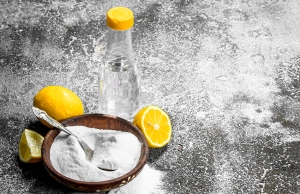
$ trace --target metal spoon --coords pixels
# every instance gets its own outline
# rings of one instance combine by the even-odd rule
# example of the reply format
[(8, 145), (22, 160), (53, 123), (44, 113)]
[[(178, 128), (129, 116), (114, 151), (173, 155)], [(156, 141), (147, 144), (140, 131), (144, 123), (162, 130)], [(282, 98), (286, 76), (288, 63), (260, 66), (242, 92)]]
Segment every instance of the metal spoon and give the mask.
[[(57, 128), (61, 130), (70, 135), (73, 135), (78, 141), (83, 149), (83, 150), (85, 153), (86, 159), (89, 161), (91, 161), (94, 151), (82, 140), (74, 134), (61, 124), (57, 121), (55, 120), (51, 117), (44, 111), (38, 108), (34, 107), (32, 107), (33, 112), (37, 117), (42, 119), (52, 126)], [(117, 166), (111, 162), (107, 161), (106, 161), (101, 164), (102, 165), (97, 165), (98, 168), (104, 170), (109, 171), (113, 171), (117, 170)]]

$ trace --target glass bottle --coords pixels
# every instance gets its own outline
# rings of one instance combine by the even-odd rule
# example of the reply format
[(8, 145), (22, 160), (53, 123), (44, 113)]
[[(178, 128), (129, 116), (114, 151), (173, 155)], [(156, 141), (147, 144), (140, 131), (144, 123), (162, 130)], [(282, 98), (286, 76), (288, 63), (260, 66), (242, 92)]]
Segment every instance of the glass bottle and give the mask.
[(102, 63), (100, 66), (99, 79), (99, 109), (100, 113), (112, 114), (123, 118), (132, 121), (139, 105), (139, 73), (137, 65), (134, 59), (132, 46), (131, 29), (134, 23), (134, 18), (133, 13), (130, 9), (123, 7), (113, 7), (107, 13), (106, 23), (108, 27), (108, 38), (106, 50)]

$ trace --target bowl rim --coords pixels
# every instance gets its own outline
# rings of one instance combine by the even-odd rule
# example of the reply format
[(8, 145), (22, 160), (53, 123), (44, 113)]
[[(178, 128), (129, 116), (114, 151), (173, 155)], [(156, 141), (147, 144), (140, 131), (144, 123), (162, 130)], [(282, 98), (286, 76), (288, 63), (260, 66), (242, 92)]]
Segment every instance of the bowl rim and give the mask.
[[(53, 128), (49, 130), (44, 139), (42, 146), (42, 160), (45, 167), (49, 174), (57, 181), (62, 183), (67, 186), (64, 182), (75, 184), (79, 184), (85, 187), (104, 187), (107, 185), (114, 185), (114, 183), (123, 182), (128, 179), (128, 182), (135, 178), (143, 168), (147, 161), (149, 156), (149, 150), (147, 142), (143, 134), (140, 129), (139, 129), (129, 121), (117, 116), (106, 114), (91, 113), (93, 114), (85, 114), (69, 118), (62, 121), (61, 120), (61, 124), (65, 126), (70, 126), (67, 124), (70, 120), (83, 119), (86, 117), (95, 117), (102, 118), (106, 119), (107, 118), (120, 120), (128, 125), (138, 133), (140, 137), (137, 137), (141, 144), (141, 154), (137, 163), (135, 167), (125, 174), (121, 176), (111, 179), (104, 181), (98, 181), (92, 182), (82, 181), (70, 178), (58, 172), (51, 163), (50, 154), (51, 147), (53, 142), (60, 132), (60, 130), (56, 128)], [(53, 140), (47, 151), (46, 144), (52, 137)], [(119, 187), (120, 186), (112, 187), (108, 190)], [(99, 127), (93, 127), (93, 128), (101, 130)], [(78, 189), (82, 192), (84, 190)], [(111, 130), (117, 130), (115, 129), (108, 129)], [(69, 125), (74, 127), (75, 125)], [(103, 189), (104, 192), (107, 189)], [(136, 136), (133, 132), (132, 134)], [(103, 190), (100, 189), (96, 191)], [(126, 184), (127, 182), (123, 183)], [(70, 188), (74, 189), (73, 187)]]

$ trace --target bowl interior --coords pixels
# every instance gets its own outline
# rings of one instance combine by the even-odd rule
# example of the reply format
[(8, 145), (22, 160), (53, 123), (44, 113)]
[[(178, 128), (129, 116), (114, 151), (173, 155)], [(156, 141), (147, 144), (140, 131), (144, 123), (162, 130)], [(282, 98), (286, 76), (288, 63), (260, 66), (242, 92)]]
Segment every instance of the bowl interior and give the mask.
[(121, 186), (126, 184), (137, 176), (147, 161), (149, 152), (147, 143), (141, 131), (130, 122), (124, 119), (114, 116), (102, 114), (86, 114), (79, 116), (70, 118), (61, 122), (64, 126), (84, 126), (98, 129), (102, 129), (117, 130), (122, 131), (129, 132), (135, 135), (141, 143), (141, 154), (138, 162), (134, 169), (122, 176), (111, 180), (99, 182), (87, 182), (71, 179), (63, 175), (56, 171), (51, 163), (50, 156), (50, 152), (51, 146), (56, 137), (60, 131), (55, 128), (49, 131), (45, 137), (42, 147), (42, 156), (44, 165), (49, 174), (56, 180), (70, 188), (80, 191), (91, 192), (107, 191)]

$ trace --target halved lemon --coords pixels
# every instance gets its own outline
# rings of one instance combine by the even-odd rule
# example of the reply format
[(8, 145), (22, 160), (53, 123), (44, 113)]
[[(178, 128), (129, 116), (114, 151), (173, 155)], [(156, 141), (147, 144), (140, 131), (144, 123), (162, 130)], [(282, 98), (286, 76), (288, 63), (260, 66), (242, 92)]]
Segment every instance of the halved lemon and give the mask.
[(171, 123), (169, 117), (166, 112), (161, 109), (160, 107), (156, 106), (147, 106), (140, 110), (136, 115), (133, 121), (133, 124), (137, 126), (143, 133), (147, 141), (150, 148), (159, 148), (165, 146), (170, 141), (172, 133), (172, 128)]
[(19, 144), (19, 157), (22, 162), (27, 163), (35, 163), (41, 161), (42, 158), (41, 153), (41, 147), (44, 140), (44, 137), (36, 132), (32, 130), (28, 129), (25, 129), (22, 133), (21, 138)]

